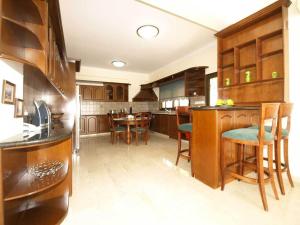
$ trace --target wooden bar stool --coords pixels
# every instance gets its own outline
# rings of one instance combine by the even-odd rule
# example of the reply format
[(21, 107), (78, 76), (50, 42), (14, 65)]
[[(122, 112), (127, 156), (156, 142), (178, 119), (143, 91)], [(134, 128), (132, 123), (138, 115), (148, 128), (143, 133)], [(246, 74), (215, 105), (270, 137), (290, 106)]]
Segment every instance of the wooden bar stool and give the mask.
[[(276, 199), (279, 200), (274, 180), (273, 165), (273, 148), (275, 137), (277, 115), (278, 116), (279, 103), (262, 103), (260, 110), (260, 121), (258, 129), (244, 128), (231, 130), (227, 131), (222, 134), (221, 159), (221, 171), (222, 179), (221, 190), (224, 190), (225, 184), (225, 179), (227, 174), (233, 177), (246, 182), (253, 184), (258, 184), (264, 209), (266, 212), (268, 209), (268, 207), (265, 190), (265, 182), (270, 182)], [(241, 145), (238, 162), (230, 165), (226, 165), (225, 158), (225, 152), (224, 145), (226, 141), (237, 144)], [(245, 144), (246, 145), (255, 147), (256, 155), (254, 163), (244, 159), (243, 154)], [(257, 172), (257, 178), (251, 178), (243, 175), (244, 167), (248, 167), (247, 166), (253, 169)], [(264, 146), (267, 146), (268, 158), (268, 168), (264, 168), (263, 163), (264, 160), (263, 155)], [(270, 132), (265, 131), (264, 125), (266, 120), (272, 120), (272, 124)], [(232, 171), (228, 168), (238, 165), (239, 168), (238, 172)], [(263, 177), (266, 173), (267, 178)]]
[[(278, 117), (277, 132), (275, 143), (275, 157), (276, 171), (279, 184), (280, 188), (282, 194), (285, 195), (285, 191), (282, 178), (282, 172), (287, 172), (287, 175), (291, 186), (294, 187), (294, 186), (289, 166), (288, 151), (289, 142), (289, 138), (291, 119), (291, 114), (293, 106), (293, 104), (291, 103), (281, 103), (279, 109)], [(282, 162), (281, 157), (281, 142), (283, 139), (284, 153), (284, 163)], [(286, 128), (282, 128), (283, 119), (287, 118), (287, 124)]]
[[(282, 176), (282, 172), (287, 172), (287, 175), (291, 186), (294, 187), (294, 186), (289, 166), (288, 152), (289, 140), (290, 127), (291, 121), (291, 116), (293, 105), (292, 103), (281, 103), (279, 108), (277, 126), (275, 140), (275, 158), (274, 162), (276, 167), (275, 168), (279, 185), (282, 195), (285, 195), (285, 191)], [(283, 154), (284, 161), (283, 163), (282, 158), (281, 143), (283, 140), (283, 145), (284, 149)], [(265, 126), (265, 130), (269, 132), (271, 131), (272, 127), (270, 126)], [(286, 118), (286, 128), (283, 128), (283, 120), (285, 120)], [(253, 128), (257, 129), (259, 127), (255, 126), (250, 127)], [(269, 160), (266, 157), (265, 160)]]
[[(176, 109), (176, 117), (178, 136), (178, 150), (176, 162), (176, 167), (178, 164), (180, 156), (181, 157), (186, 159), (190, 161), (191, 157), (191, 142), (192, 124), (190, 123), (191, 121), (191, 113), (189, 107), (182, 106), (178, 106)], [(187, 149), (181, 149), (182, 135), (186, 135), (185, 136), (189, 141), (189, 148)], [(187, 154), (183, 154), (187, 152), (189, 153)]]

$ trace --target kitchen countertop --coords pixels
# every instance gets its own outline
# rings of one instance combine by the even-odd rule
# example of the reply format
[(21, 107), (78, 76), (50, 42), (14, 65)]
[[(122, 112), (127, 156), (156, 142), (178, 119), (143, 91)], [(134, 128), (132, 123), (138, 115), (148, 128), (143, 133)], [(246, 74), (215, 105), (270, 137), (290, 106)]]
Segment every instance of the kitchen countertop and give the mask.
[(239, 110), (257, 110), (261, 107), (255, 106), (202, 106), (200, 107), (192, 107), (192, 110), (198, 111), (201, 110), (220, 110), (224, 111)]
[(157, 114), (170, 115), (176, 115), (176, 111), (155, 111), (151, 113), (153, 114)]
[(74, 123), (73, 123), (69, 121), (62, 121), (64, 127), (62, 128), (56, 128), (48, 130), (47, 128), (42, 130), (34, 135), (30, 137), (26, 136), (24, 136), (24, 133), (20, 133), (20, 134), (4, 140), (0, 142), (0, 148), (7, 148), (20, 147), (32, 145), (44, 144), (49, 142), (60, 141), (65, 139), (71, 136)]

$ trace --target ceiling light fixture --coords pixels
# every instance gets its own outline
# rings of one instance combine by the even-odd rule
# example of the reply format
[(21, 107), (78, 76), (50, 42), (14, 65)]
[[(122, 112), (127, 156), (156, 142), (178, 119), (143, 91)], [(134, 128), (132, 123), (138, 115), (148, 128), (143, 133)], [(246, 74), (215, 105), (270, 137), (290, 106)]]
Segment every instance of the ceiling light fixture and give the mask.
[(114, 67), (121, 68), (125, 66), (127, 64), (125, 62), (118, 60), (114, 60), (111, 62)]
[(137, 30), (137, 35), (144, 39), (149, 39), (147, 40), (152, 39), (159, 35), (159, 30), (156, 26), (152, 25), (144, 25), (140, 27)]

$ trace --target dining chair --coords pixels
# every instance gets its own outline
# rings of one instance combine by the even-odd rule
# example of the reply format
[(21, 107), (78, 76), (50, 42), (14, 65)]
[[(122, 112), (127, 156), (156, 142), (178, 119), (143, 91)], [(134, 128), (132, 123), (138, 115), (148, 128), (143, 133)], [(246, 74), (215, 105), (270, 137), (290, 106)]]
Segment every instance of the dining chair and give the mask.
[(122, 134), (123, 138), (125, 137), (126, 129), (124, 126), (120, 126), (116, 125), (115, 121), (114, 123), (114, 118), (118, 118), (118, 114), (111, 114), (109, 113), (108, 115), (110, 131), (111, 135), (111, 143), (114, 144), (116, 138), (120, 139), (120, 135)]
[[(175, 165), (177, 166), (179, 161), (180, 157), (184, 158), (190, 161), (191, 157), (191, 136), (192, 132), (191, 113), (190, 108), (187, 106), (178, 106), (176, 109), (176, 121), (177, 125), (178, 141), (178, 148), (177, 157)], [(182, 149), (182, 142), (183, 134), (189, 142), (189, 146), (188, 149)], [(185, 153), (187, 152), (188, 154)]]
[[(277, 119), (278, 115), (279, 103), (262, 103), (260, 109), (260, 117), (258, 129), (248, 128), (240, 128), (227, 131), (222, 133), (222, 139), (220, 159), (221, 173), (221, 190), (223, 191), (225, 187), (225, 182), (228, 175), (239, 180), (252, 184), (258, 184), (261, 197), (264, 209), (266, 211), (268, 210), (268, 206), (265, 189), (265, 182), (270, 182), (276, 199), (279, 200), (278, 195), (274, 180), (273, 161), (273, 147), (275, 139), (275, 133), (277, 125)], [(226, 142), (228, 142), (239, 145), (237, 162), (226, 165), (226, 159), (225, 149), (224, 147)], [(245, 146), (253, 146), (256, 152), (255, 159), (250, 162), (249, 160), (244, 158), (244, 154)], [(249, 177), (244, 174), (244, 166), (253, 169), (257, 174), (256, 178)], [(267, 146), (268, 160), (268, 165), (266, 169), (264, 166), (264, 147)], [(272, 121), (272, 125), (269, 131), (265, 131), (265, 123), (268, 119)], [(238, 168), (235, 170), (232, 168)]]
[(134, 133), (136, 146), (137, 144), (138, 146), (138, 141), (139, 135), (143, 136), (144, 141), (146, 145), (149, 139), (149, 123), (150, 117), (149, 113), (136, 113), (134, 116), (134, 126), (135, 127), (131, 128), (131, 132)]

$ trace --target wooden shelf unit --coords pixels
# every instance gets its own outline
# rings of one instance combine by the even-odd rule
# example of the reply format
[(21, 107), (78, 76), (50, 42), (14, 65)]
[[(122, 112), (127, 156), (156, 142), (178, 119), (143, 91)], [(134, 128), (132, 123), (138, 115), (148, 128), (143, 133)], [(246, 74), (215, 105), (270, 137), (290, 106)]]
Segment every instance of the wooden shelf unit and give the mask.
[(47, 16), (48, 10), (46, 1), (36, 0), (18, 0), (14, 1), (8, 0), (2, 0), (1, 5), (1, 16), (0, 20), (1, 26), (0, 36), (1, 40), (0, 57), (10, 59), (36, 67), (45, 74), (47, 73), (47, 46), (48, 36), (47, 32), (48, 26), (48, 21)]
[[(66, 139), (48, 143), (25, 147), (5, 148), (1, 149), (0, 157), (2, 166), (1, 171), (2, 182), (1, 203), (4, 207), (3, 210), (3, 217), (0, 217), (0, 222), (5, 220), (5, 224), (13, 225), (28, 224), (58, 224), (63, 219), (67, 212), (69, 195), (72, 191), (72, 163), (71, 159), (72, 151), (72, 142), (70, 137)], [(42, 178), (37, 177), (29, 172), (32, 167), (48, 161), (56, 161), (63, 162), (64, 166), (58, 170), (55, 174), (47, 175)]]
[[(263, 96), (254, 101), (255, 104), (262, 102), (260, 101), (282, 102), (288, 99), (287, 91), (288, 87), (287, 79), (288, 75), (287, 48), (287, 9), (290, 1), (280, 0), (265, 8), (260, 11), (221, 31), (216, 34), (218, 41), (218, 80), (219, 98), (230, 98), (234, 100), (236, 104), (242, 104), (253, 103), (252, 94), (257, 95), (265, 85), (271, 85), (266, 92), (260, 92)], [(251, 74), (250, 81), (246, 79), (246, 72)], [(248, 90), (250, 86), (257, 91), (252, 92)], [(277, 77), (273, 77), (272, 72), (277, 72)]]

